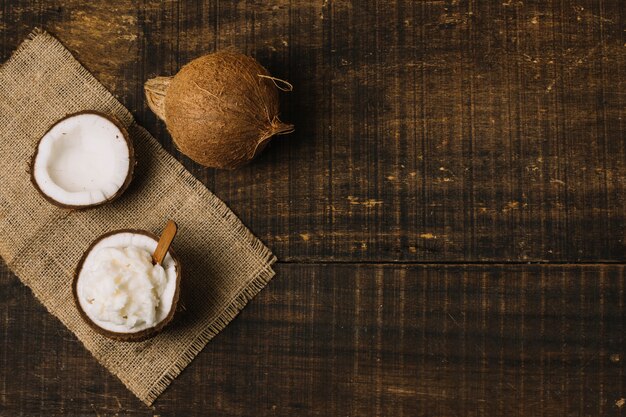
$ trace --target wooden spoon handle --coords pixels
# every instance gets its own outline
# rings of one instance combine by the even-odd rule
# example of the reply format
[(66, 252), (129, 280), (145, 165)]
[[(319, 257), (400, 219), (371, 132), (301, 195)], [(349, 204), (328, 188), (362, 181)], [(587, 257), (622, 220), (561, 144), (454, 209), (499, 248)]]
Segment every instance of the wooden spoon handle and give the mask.
[(169, 219), (166, 226), (161, 235), (156, 248), (152, 256), (154, 264), (161, 264), (177, 232), (177, 226), (175, 222)]

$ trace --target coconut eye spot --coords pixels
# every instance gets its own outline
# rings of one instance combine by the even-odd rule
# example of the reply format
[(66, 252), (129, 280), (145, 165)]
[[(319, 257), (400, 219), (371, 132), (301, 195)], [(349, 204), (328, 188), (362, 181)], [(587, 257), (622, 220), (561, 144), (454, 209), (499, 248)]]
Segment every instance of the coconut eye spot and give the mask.
[(61, 205), (76, 207), (86, 207), (103, 203), (116, 196), (128, 181), (131, 174), (132, 145), (118, 125), (108, 118), (96, 113), (82, 113), (65, 118), (52, 127), (40, 140), (33, 162), (33, 181), (39, 189), (48, 199)]

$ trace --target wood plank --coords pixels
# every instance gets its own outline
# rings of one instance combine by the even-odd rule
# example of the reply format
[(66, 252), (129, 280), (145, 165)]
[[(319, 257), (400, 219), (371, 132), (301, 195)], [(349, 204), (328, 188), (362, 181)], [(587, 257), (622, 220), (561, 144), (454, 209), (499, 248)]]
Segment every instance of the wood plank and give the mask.
[(74, 338), (34, 300), (30, 292), (3, 268), (0, 280), (0, 415), (59, 415), (66, 414), (191, 416), (196, 415), (381, 415), (394, 416), (461, 415), (484, 416), (621, 415), (620, 399), (626, 396), (624, 288), (626, 280), (625, 265), (550, 266), (546, 265), (316, 265), (278, 264), (276, 277), (231, 325), (215, 338), (149, 410), (91, 358)]
[[(82, 1), (36, 2), (13, 0), (0, 2), (1, 59), (5, 59), (34, 25), (43, 25), (62, 40), (93, 73), (122, 100), (162, 143), (239, 214), (244, 222), (274, 249), (280, 259), (294, 261), (364, 260), (411, 261), (515, 261), (538, 260), (571, 261), (624, 261), (626, 252), (626, 141), (624, 137), (624, 88), (626, 52), (623, 33), (626, 5), (622, 0), (442, 1), (333, 1), (221, 2), (214, 0), (187, 2)], [(230, 46), (255, 56), (277, 76), (289, 79), (297, 89), (284, 97), (284, 118), (296, 123), (296, 134), (280, 138), (252, 165), (230, 173), (201, 168), (175, 151), (163, 125), (146, 109), (141, 86), (148, 77), (172, 73), (195, 56)]]

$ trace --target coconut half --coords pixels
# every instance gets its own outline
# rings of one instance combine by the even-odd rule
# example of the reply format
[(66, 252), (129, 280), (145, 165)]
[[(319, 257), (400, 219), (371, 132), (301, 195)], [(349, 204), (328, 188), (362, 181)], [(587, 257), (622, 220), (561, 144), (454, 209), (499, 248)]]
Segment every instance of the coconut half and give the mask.
[(103, 249), (114, 248), (122, 249), (130, 247), (143, 249), (152, 255), (157, 246), (159, 237), (147, 231), (140, 230), (126, 229), (107, 233), (96, 239), (83, 255), (76, 269), (72, 286), (75, 304), (82, 319), (95, 331), (107, 337), (118, 340), (136, 342), (145, 340), (160, 333), (166, 325), (170, 323), (177, 309), (180, 289), (181, 267), (179, 260), (171, 249), (167, 253), (162, 263), (166, 278), (155, 314), (155, 320), (153, 324), (140, 323), (130, 329), (123, 325), (98, 318), (98, 312), (94, 310), (93, 300), (88, 297), (94, 293), (90, 289), (93, 282), (89, 276), (99, 252)]
[(109, 116), (96, 112), (82, 112), (65, 117), (52, 126), (39, 141), (31, 162), (31, 180), (35, 187), (46, 200), (62, 208), (77, 209), (88, 208), (109, 202), (120, 196), (130, 183), (134, 167), (134, 150), (127, 131), (120, 123)]

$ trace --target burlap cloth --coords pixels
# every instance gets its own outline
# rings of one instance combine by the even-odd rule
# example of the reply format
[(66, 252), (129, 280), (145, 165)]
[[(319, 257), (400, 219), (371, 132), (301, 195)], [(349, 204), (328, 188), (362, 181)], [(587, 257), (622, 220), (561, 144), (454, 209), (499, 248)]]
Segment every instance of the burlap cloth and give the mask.
[[(11, 269), (33, 292), (49, 311), (71, 330), (97, 360), (112, 372), (142, 401), (150, 405), (211, 339), (231, 321), (252, 297), (264, 287), (274, 274), (271, 265), (275, 260), (271, 252), (253, 236), (232, 212), (164, 150), (152, 136), (134, 121), (130, 113), (53, 37), (36, 29), (0, 69), (0, 254)], [(70, 284), (74, 270), (83, 252), (96, 237), (108, 231), (121, 228), (140, 228), (159, 234), (166, 220), (172, 218), (179, 224), (179, 232), (173, 246), (183, 265), (182, 300), (186, 308), (164, 332), (152, 339), (141, 343), (115, 342), (95, 333), (81, 319), (73, 303)], [(45, 201), (30, 184), (28, 164), (38, 140), (52, 123), (67, 114), (92, 109), (116, 116), (129, 130), (135, 147), (138, 164), (130, 188), (114, 203), (85, 211), (68, 211), (59, 209)]]

